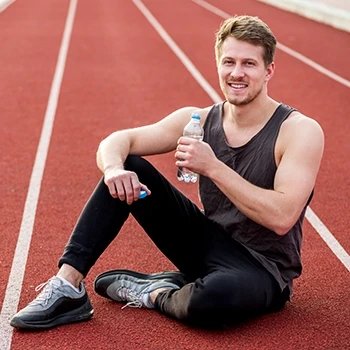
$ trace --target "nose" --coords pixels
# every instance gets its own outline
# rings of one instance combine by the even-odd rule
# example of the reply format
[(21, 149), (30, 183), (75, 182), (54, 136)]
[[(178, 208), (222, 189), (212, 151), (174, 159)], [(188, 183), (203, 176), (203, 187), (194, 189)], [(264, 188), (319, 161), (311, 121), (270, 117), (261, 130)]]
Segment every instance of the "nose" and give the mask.
[(240, 78), (244, 76), (244, 74), (245, 74), (242, 66), (238, 64), (235, 64), (231, 71), (230, 76), (234, 78)]

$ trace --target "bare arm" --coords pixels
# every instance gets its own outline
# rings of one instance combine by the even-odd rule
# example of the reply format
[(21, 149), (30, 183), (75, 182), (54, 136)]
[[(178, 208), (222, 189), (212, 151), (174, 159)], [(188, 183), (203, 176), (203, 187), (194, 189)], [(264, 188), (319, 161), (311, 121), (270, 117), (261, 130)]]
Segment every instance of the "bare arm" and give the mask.
[[(287, 233), (297, 220), (309, 197), (315, 184), (316, 178), (319, 168), (324, 146), (324, 138), (322, 130), (318, 124), (313, 120), (304, 116), (299, 115), (284, 122), (276, 145), (277, 170), (273, 190), (264, 189), (251, 184), (226, 165), (216, 158), (209, 145), (204, 143), (193, 143), (191, 163), (175, 162), (179, 166), (188, 166), (193, 170), (210, 178), (218, 187), (236, 206), (239, 210), (254, 221), (270, 229), (280, 235)], [(177, 151), (176, 156), (181, 157)]]
[(114, 198), (126, 199), (129, 204), (138, 198), (139, 192), (142, 188), (150, 194), (150, 192), (146, 185), (139, 182), (137, 175), (133, 172), (124, 170), (124, 163), (128, 155), (138, 155), (142, 156), (166, 153), (171, 151), (176, 148), (178, 138), (182, 135), (184, 125), (188, 122), (190, 116), (193, 111), (199, 109), (194, 107), (187, 107), (175, 111), (158, 122), (150, 125), (129, 129), (117, 131), (111, 134), (100, 143), (97, 153), (97, 164), (99, 168), (104, 174), (105, 178), (105, 182), (108, 187), (111, 194)]

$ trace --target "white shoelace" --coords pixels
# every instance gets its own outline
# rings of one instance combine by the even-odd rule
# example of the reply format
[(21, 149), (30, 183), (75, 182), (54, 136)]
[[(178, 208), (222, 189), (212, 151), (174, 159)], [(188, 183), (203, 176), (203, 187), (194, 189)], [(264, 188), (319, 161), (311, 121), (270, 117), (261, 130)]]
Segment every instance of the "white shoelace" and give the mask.
[(121, 309), (123, 309), (126, 307), (133, 307), (142, 308), (143, 304), (142, 300), (140, 296), (138, 296), (129, 289), (125, 287), (121, 287), (117, 289), (116, 293), (118, 297), (124, 301), (127, 301), (127, 304), (122, 307)]
[(59, 287), (59, 284), (55, 283), (54, 284), (55, 280), (56, 279), (52, 278), (47, 281), (36, 286), (35, 291), (37, 292), (44, 288), (38, 296), (31, 302), (30, 301), (30, 305), (41, 304), (45, 305), (49, 302), (48, 301), (52, 295), (54, 289)]

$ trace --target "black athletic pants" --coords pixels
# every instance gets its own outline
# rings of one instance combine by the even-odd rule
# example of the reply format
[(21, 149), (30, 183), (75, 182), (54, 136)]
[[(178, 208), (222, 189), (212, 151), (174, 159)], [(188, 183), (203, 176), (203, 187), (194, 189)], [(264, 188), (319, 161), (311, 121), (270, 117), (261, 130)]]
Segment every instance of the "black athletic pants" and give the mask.
[(163, 254), (182, 272), (187, 276), (190, 282), (178, 291), (171, 290), (158, 294), (155, 305), (156, 309), (173, 318), (196, 325), (205, 326), (216, 326), (239, 321), (248, 316), (264, 313), (283, 306), (286, 300), (281, 300), (281, 292), (277, 283), (270, 273), (240, 245), (230, 239), (220, 227), (204, 216), (200, 209), (179, 191), (146, 160), (136, 156), (128, 156), (124, 168), (136, 172), (140, 181), (148, 186), (153, 194), (128, 206), (124, 201), (112, 198), (102, 178), (84, 208), (59, 261), (59, 266), (66, 263), (74, 267), (85, 276), (107, 247), (114, 239), (131, 213)]

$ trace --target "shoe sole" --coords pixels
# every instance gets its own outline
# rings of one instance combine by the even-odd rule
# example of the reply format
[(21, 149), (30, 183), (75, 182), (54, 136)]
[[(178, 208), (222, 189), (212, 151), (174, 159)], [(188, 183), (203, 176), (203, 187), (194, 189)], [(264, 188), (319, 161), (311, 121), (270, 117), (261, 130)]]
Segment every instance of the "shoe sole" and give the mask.
[[(97, 276), (94, 282), (94, 288), (95, 292), (104, 297), (113, 300), (106, 292), (107, 286), (98, 287), (97, 284), (103, 279), (110, 277), (112, 277), (117, 274), (125, 274), (140, 279), (152, 280), (169, 279), (173, 281), (173, 283), (178, 285), (181, 287), (188, 282), (185, 277), (181, 272), (175, 271), (162, 272), (158, 273), (146, 274), (129, 270), (120, 270), (110, 270), (103, 273)], [(109, 281), (108, 284), (109, 286), (111, 281)]]
[(79, 308), (66, 313), (63, 315), (58, 316), (52, 319), (38, 321), (37, 323), (33, 322), (34, 323), (29, 323), (22, 320), (16, 317), (11, 320), (10, 325), (15, 328), (23, 330), (33, 330), (48, 329), (65, 324), (74, 323), (85, 321), (88, 321), (93, 316), (94, 310), (90, 303), (84, 305)]

